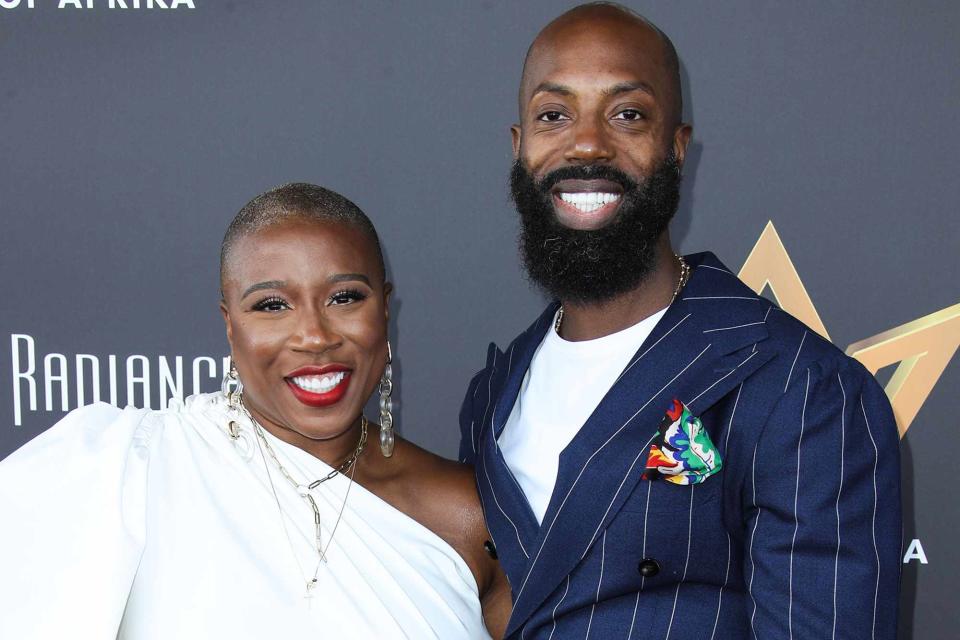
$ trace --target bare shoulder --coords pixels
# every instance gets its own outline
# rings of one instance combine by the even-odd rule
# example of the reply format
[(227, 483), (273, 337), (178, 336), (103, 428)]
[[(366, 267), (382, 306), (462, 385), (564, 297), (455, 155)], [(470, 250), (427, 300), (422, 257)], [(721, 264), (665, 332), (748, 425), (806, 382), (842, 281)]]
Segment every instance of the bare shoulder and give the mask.
[(419, 517), (415, 517), (444, 538), (451, 537), (462, 539), (479, 537), (481, 546), (487, 535), (478, 494), (473, 467), (441, 457), (407, 441), (398, 440), (395, 454), (397, 465), (397, 486), (403, 489), (404, 501)]
[(397, 438), (394, 453), (389, 459), (384, 459), (377, 450), (370, 452), (376, 463), (371, 464), (365, 483), (370, 490), (399, 510), (429, 529), (455, 549), (474, 573), (482, 593), (491, 580), (496, 567), (483, 545), (489, 538), (477, 490), (473, 467), (438, 456), (408, 441)]
[(476, 580), (486, 625), (495, 638), (502, 637), (511, 609), (510, 587), (505, 575), (488, 543), (489, 538), (477, 489), (473, 467), (443, 458), (398, 437), (393, 455), (385, 459), (376, 449), (367, 460), (364, 482), (371, 491), (434, 533), (450, 545), (466, 563)]

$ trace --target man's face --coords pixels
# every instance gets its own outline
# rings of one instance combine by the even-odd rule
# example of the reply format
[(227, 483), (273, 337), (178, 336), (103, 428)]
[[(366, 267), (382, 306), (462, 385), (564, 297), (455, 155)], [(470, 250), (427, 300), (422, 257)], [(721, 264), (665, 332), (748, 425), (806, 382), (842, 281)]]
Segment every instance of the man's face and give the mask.
[(552, 296), (568, 302), (591, 303), (607, 301), (636, 287), (654, 269), (657, 248), (678, 205), (681, 166), (691, 128), (678, 124), (676, 81), (665, 61), (663, 44), (655, 32), (617, 14), (557, 20), (540, 35), (527, 61), (521, 93), (521, 124), (513, 127), (515, 162), (511, 175), (511, 192), (522, 222), (521, 247), (528, 276)]
[[(615, 15), (604, 14), (557, 21), (539, 37), (527, 61), (521, 91), (521, 122), (512, 128), (514, 154), (539, 183), (553, 171), (567, 167), (607, 166), (618, 170), (637, 183), (654, 174), (672, 150), (678, 165), (682, 164), (691, 129), (678, 124), (675, 114), (677, 95), (660, 36), (648, 28)], [(596, 230), (612, 222), (623, 201), (623, 185), (606, 178), (563, 178), (551, 186), (551, 204), (559, 222), (570, 229)]]

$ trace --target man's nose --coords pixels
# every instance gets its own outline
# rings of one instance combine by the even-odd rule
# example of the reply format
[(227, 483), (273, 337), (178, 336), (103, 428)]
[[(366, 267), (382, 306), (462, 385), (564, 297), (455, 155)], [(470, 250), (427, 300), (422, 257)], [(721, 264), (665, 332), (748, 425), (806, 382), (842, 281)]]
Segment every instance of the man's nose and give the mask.
[(612, 160), (615, 154), (613, 147), (606, 128), (606, 120), (600, 117), (579, 119), (573, 124), (574, 129), (570, 144), (565, 152), (565, 159), (572, 163), (587, 164)]

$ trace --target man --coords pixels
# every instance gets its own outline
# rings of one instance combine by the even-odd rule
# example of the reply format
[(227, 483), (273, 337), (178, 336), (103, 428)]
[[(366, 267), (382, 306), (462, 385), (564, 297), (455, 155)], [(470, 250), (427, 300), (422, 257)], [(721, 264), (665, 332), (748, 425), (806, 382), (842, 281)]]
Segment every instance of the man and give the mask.
[(486, 367), (471, 381), (461, 413), (462, 459), (475, 464), (485, 513), (497, 554), (511, 582), (514, 605), (507, 638), (893, 638), (896, 632), (900, 537), (898, 435), (883, 391), (865, 369), (795, 319), (751, 291), (711, 254), (676, 257), (667, 226), (677, 207), (681, 172), (692, 129), (683, 123), (678, 59), (669, 39), (652, 24), (622, 7), (605, 3), (580, 6), (555, 19), (537, 36), (526, 57), (520, 90), (520, 122), (512, 128), (515, 163), (510, 182), (522, 223), (521, 245), (527, 272), (556, 301), (504, 351), (490, 345)]

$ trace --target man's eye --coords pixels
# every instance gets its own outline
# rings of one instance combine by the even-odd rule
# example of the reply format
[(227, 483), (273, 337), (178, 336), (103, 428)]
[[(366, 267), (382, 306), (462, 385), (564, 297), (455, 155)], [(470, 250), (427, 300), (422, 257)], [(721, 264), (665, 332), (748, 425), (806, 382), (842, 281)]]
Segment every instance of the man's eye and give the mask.
[(269, 297), (258, 302), (252, 307), (256, 311), (276, 312), (288, 309), (290, 308), (286, 301), (278, 297)]
[(356, 302), (363, 300), (367, 297), (364, 293), (357, 290), (343, 290), (334, 294), (330, 297), (329, 302), (332, 305), (341, 305)]
[(645, 115), (638, 110), (632, 109), (626, 109), (614, 115), (614, 119), (617, 119), (629, 121), (636, 121), (645, 119)]
[(546, 122), (557, 122), (569, 119), (565, 115), (558, 111), (547, 111), (538, 116), (538, 120)]

